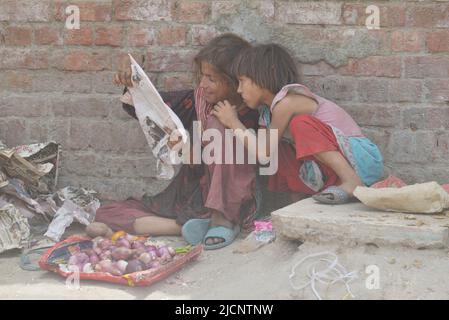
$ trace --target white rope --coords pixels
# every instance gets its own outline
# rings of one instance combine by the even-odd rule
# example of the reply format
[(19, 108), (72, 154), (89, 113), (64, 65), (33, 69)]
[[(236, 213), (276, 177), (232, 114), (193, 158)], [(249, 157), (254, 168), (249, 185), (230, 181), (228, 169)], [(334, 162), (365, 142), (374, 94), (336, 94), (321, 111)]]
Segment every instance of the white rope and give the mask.
[[(333, 285), (338, 282), (342, 282), (346, 286), (347, 293), (345, 297), (349, 296), (355, 298), (350, 288), (349, 283), (358, 277), (355, 271), (349, 272), (339, 263), (337, 255), (331, 252), (319, 252), (321, 253), (311, 254), (303, 258), (293, 266), (289, 278), (290, 283), (293, 289), (298, 290), (302, 290), (309, 286), (311, 287), (312, 291), (318, 300), (322, 300), (316, 288), (316, 281), (327, 286), (327, 290)], [(308, 259), (319, 258), (317, 257), (322, 257), (309, 264), (307, 270), (308, 282), (302, 285), (295, 285), (293, 279), (295, 276), (295, 270)], [(329, 263), (323, 270), (316, 269), (317, 265), (323, 262)]]

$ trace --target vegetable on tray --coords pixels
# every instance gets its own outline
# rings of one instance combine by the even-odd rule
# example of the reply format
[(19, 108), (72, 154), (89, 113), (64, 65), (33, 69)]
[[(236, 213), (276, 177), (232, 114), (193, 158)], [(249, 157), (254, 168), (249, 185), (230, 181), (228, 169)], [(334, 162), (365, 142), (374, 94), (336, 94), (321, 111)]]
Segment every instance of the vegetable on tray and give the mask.
[(173, 260), (177, 254), (189, 252), (190, 247), (177, 248), (177, 249), (161, 244), (149, 243), (146, 238), (130, 235), (123, 231), (118, 231), (110, 239), (102, 237), (97, 237), (92, 240), (92, 248), (85, 249), (72, 253), (62, 266), (69, 271), (74, 272), (92, 273), (99, 272), (108, 273), (115, 276), (121, 276), (132, 273), (152, 269), (156, 269)]

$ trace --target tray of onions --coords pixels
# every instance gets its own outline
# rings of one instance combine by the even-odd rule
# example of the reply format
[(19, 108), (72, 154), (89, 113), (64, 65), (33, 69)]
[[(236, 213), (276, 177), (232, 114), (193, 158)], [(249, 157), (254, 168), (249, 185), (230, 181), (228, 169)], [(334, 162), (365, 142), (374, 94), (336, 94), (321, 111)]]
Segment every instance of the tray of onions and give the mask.
[(63, 241), (58, 243), (42, 255), (39, 261), (39, 265), (42, 269), (55, 272), (64, 277), (68, 277), (75, 274), (82, 280), (96, 280), (131, 286), (148, 286), (166, 277), (182, 268), (186, 264), (197, 258), (202, 251), (202, 244), (194, 247), (174, 248), (159, 242), (153, 242), (148, 238), (134, 236), (123, 232), (117, 232), (110, 238), (98, 237), (93, 239), (82, 236), (72, 236)]

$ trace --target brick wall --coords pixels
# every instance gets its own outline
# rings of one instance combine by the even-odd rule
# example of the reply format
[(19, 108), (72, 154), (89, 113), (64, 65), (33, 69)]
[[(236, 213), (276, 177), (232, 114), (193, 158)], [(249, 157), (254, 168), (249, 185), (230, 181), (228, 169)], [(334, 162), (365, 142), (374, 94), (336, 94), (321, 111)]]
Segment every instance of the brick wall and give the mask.
[[(286, 46), (295, 54), (303, 82), (319, 94), (337, 102), (351, 113), (364, 130), (382, 149), (389, 170), (410, 182), (430, 180), (449, 182), (449, 76), (449, 1), (295, 1), (261, 0), (232, 1), (146, 0), (53, 1), (45, 0), (0, 0), (0, 138), (10, 146), (53, 139), (63, 144), (64, 149), (60, 184), (82, 185), (100, 190), (102, 198), (109, 199), (140, 195), (145, 191), (155, 192), (164, 186), (153, 181), (154, 170), (143, 135), (135, 121), (122, 112), (118, 99), (121, 89), (113, 86), (111, 82), (114, 71), (126, 52), (130, 52), (139, 59), (145, 58), (145, 68), (159, 89), (177, 89), (193, 87), (190, 58), (214, 35), (230, 31), (254, 41), (276, 41)], [(78, 5), (81, 13), (81, 27), (78, 31), (65, 29), (65, 8), (72, 4)], [(365, 24), (368, 15), (365, 10), (368, 5), (377, 5), (380, 10), (380, 30), (368, 30)]]

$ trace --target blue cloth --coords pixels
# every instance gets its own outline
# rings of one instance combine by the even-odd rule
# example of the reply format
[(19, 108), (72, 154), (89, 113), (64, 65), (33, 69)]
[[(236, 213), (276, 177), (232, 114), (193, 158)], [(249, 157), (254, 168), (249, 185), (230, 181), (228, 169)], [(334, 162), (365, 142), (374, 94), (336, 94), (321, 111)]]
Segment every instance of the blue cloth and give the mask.
[(355, 160), (357, 168), (357, 172), (363, 183), (367, 186), (369, 186), (379, 181), (382, 177), (384, 168), (382, 155), (378, 147), (369, 139), (365, 137), (350, 137), (349, 141), (352, 151), (353, 156)]

